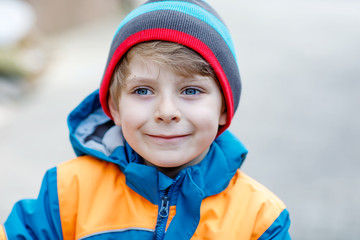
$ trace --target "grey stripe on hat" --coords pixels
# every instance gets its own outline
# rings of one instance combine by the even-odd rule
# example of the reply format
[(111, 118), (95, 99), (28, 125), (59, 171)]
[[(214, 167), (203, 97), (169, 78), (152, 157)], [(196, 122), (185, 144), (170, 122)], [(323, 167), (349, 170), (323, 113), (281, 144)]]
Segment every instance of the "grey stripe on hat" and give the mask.
[[(207, 11), (214, 15), (217, 18), (222, 22), (224, 23), (221, 18), (218, 14), (206, 1), (200, 0), (181, 0), (179, 1), (181, 2), (187, 2), (195, 4)], [(178, 1), (180, 0), (148, 0), (145, 4), (149, 3), (158, 2), (169, 2)]]

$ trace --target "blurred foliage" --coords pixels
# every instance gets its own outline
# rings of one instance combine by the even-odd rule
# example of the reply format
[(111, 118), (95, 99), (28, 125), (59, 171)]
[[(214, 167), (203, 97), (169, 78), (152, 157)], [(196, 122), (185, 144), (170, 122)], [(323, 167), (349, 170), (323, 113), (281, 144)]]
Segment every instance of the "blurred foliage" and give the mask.
[(24, 39), (16, 45), (4, 48), (0, 48), (0, 74), (4, 76), (14, 76), (31, 80), (35, 78), (45, 67), (45, 54), (43, 49), (39, 45), (28, 39)]

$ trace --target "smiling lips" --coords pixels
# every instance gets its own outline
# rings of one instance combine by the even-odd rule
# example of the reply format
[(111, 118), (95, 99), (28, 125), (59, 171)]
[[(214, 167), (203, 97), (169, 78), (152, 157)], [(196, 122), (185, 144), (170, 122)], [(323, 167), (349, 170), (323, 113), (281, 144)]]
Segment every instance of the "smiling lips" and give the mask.
[(147, 136), (151, 138), (151, 139), (157, 143), (168, 144), (173, 143), (177, 143), (187, 138), (191, 134), (175, 135), (157, 135), (147, 134)]

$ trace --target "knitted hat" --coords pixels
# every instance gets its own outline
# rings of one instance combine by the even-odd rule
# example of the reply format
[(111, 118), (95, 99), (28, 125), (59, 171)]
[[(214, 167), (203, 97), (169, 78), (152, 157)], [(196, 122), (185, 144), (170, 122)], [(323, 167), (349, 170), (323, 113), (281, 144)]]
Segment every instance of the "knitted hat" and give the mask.
[(220, 84), (223, 95), (225, 100), (227, 112), (227, 124), (218, 130), (220, 135), (230, 124), (232, 118), (238, 106), (241, 92), (241, 85), (240, 76), (234, 49), (230, 34), (227, 28), (213, 8), (203, 0), (151, 0), (132, 11), (120, 24), (116, 32), (112, 42), (106, 67), (100, 88), (100, 102), (105, 113), (112, 119), (108, 104), (109, 86), (115, 67), (124, 54), (133, 46), (139, 43), (154, 40), (160, 40), (178, 43), (190, 48), (199, 54), (210, 64), (214, 71)]

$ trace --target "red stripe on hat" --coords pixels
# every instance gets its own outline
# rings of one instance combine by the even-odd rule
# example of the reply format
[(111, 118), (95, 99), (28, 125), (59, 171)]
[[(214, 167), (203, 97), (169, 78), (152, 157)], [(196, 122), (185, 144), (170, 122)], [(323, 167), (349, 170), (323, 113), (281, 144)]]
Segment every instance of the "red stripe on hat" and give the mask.
[(110, 62), (109, 63), (104, 75), (100, 88), (100, 102), (105, 113), (111, 118), (112, 118), (108, 105), (108, 92), (111, 79), (114, 70), (117, 64), (124, 54), (133, 46), (139, 43), (154, 40), (160, 40), (178, 43), (188, 47), (199, 53), (212, 67), (220, 83), (226, 104), (227, 112), (227, 121), (226, 125), (219, 129), (218, 135), (222, 133), (225, 129), (229, 127), (232, 118), (234, 114), (234, 106), (233, 97), (230, 84), (224, 71), (221, 65), (210, 48), (200, 40), (191, 35), (179, 31), (168, 29), (161, 29), (151, 29), (138, 32), (130, 36), (120, 44), (114, 53)]

